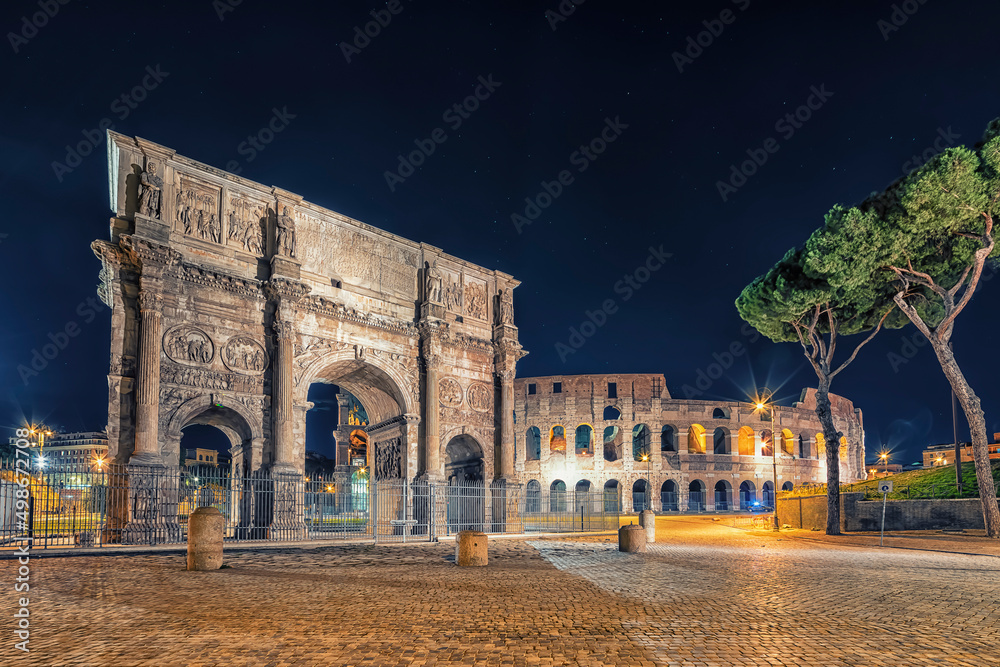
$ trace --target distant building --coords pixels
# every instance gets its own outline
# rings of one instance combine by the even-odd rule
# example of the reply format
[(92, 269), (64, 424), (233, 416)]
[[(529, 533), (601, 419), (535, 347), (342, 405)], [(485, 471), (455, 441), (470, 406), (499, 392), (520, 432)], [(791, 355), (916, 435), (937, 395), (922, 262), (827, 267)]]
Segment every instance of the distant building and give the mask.
[[(923, 464), (924, 468), (953, 465), (955, 460), (955, 445), (950, 443), (927, 446), (923, 452)], [(988, 445), (989, 459), (1000, 459), (1000, 437), (1000, 433), (993, 433), (994, 443)], [(971, 442), (962, 442), (961, 447), (961, 459), (963, 463), (973, 461), (972, 447)]]
[(187, 449), (184, 465), (190, 467), (202, 465), (216, 467), (220, 461), (218, 461), (219, 453), (215, 450), (209, 449), (197, 448), (195, 449)]
[(904, 471), (907, 467), (903, 464), (895, 463), (891, 463), (885, 464), (877, 461), (868, 465), (866, 479), (871, 480), (894, 475)]
[[(37, 443), (32, 443), (32, 458), (43, 457), (45, 471), (54, 472), (92, 470), (105, 461), (108, 453), (108, 438), (105, 432), (74, 432), (53, 434), (44, 441), (44, 446), (39, 447)], [(14, 444), (18, 438), (11, 438), (10, 443)]]

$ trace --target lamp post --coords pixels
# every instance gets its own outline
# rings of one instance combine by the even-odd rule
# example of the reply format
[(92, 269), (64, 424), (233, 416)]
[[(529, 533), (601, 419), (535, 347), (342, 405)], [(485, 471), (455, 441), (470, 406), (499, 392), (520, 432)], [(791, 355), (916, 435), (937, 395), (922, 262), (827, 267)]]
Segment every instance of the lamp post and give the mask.
[(647, 452), (642, 455), (642, 461), (647, 462), (647, 477), (645, 481), (645, 493), (646, 497), (644, 505), (644, 509), (651, 509), (651, 496), (650, 473), (650, 454)]
[(889, 456), (888, 452), (881, 452), (879, 457), (882, 461), (884, 465), (884, 476), (887, 476), (887, 461)]
[(776, 531), (780, 530), (780, 526), (777, 511), (777, 496), (778, 482), (776, 465), (777, 443), (777, 434), (780, 427), (778, 416), (778, 405), (769, 399), (773, 398), (773, 393), (768, 395), (766, 399), (762, 398), (757, 400), (755, 411), (762, 411), (770, 407), (772, 425), (771, 434), (773, 486), (772, 492), (773, 498), (773, 529)]

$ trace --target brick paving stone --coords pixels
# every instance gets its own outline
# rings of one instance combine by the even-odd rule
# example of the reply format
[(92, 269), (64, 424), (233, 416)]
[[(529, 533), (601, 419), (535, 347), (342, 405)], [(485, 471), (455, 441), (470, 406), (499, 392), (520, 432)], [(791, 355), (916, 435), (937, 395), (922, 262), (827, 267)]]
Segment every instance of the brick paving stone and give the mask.
[[(491, 541), (488, 568), (457, 568), (452, 543), (381, 546), (335, 545), (319, 548), (226, 551), (227, 570), (186, 573), (183, 553), (31, 559), (31, 654), (19, 654), (9, 630), (0, 645), (0, 665), (354, 665), (509, 665), (514, 667), (663, 665), (688, 667), (769, 666), (803, 667), (955, 665), (1000, 666), (1000, 559), (951, 553), (890, 549), (743, 531), (695, 518), (658, 521), (657, 542), (644, 554), (619, 554), (616, 538), (588, 536), (553, 539)], [(17, 561), (0, 561), (0, 612), (8, 629), (20, 594), (13, 592)]]

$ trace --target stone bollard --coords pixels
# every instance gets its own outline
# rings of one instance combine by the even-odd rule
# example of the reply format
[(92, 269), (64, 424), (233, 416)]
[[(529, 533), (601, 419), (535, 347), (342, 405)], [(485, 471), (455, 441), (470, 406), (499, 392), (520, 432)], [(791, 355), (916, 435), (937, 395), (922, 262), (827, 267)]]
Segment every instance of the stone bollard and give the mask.
[(471, 566), (486, 566), (488, 562), (488, 540), (486, 534), (482, 532), (465, 530), (458, 533), (456, 541), (456, 564), (464, 567)]
[(200, 507), (189, 516), (188, 530), (187, 571), (203, 571), (220, 569), (223, 561), (223, 537), (225, 522), (225, 517), (216, 507)]
[(649, 544), (655, 543), (655, 528), (656, 517), (655, 512), (651, 510), (645, 510), (639, 513), (639, 523), (645, 530), (646, 543)]
[(645, 529), (641, 526), (630, 524), (632, 525), (622, 526), (619, 530), (619, 551), (631, 553), (638, 552), (646, 552), (646, 546)]

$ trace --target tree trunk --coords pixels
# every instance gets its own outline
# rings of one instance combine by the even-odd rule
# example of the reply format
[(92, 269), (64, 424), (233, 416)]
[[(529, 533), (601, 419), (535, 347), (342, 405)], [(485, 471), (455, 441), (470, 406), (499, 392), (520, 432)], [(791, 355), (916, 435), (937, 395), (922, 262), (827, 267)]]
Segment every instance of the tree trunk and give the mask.
[(818, 386), (816, 396), (817, 404), (816, 413), (822, 426), (826, 447), (827, 485), (827, 520), (826, 535), (841, 535), (840, 496), (839, 484), (840, 480), (839, 458), (840, 440), (840, 435), (833, 422), (831, 403), (829, 397), (830, 379), (821, 379)]
[(1000, 538), (1000, 514), (988, 451), (987, 433), (985, 419), (980, 400), (971, 387), (961, 371), (950, 347), (932, 335), (929, 339), (944, 373), (965, 413), (970, 429), (975, 469), (987, 536), (993, 538)]

